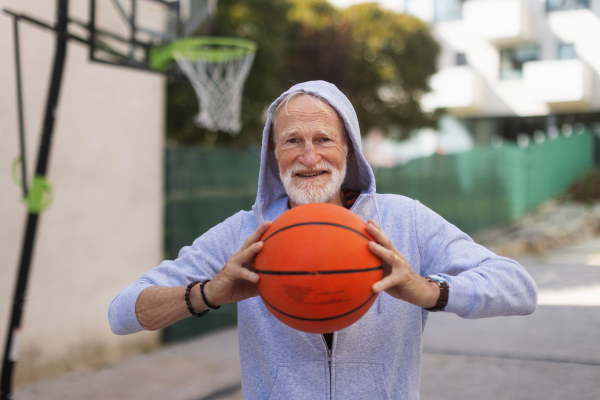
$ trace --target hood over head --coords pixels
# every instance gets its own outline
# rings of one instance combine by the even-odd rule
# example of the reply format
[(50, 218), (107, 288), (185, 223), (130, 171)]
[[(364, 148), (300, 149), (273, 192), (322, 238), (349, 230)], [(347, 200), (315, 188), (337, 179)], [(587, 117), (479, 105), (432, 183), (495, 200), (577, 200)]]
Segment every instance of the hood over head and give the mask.
[(356, 113), (348, 98), (333, 84), (323, 81), (310, 81), (295, 85), (281, 95), (270, 105), (267, 115), (267, 119), (263, 133), (261, 152), (261, 164), (260, 168), (257, 198), (253, 209), (258, 223), (267, 220), (273, 220), (288, 209), (288, 197), (280, 180), (278, 163), (273, 152), (269, 147), (269, 139), (274, 111), (280, 102), (289, 94), (296, 91), (302, 91), (320, 97), (336, 110), (342, 119), (350, 138), (354, 151), (347, 164), (347, 174), (343, 186), (370, 195), (375, 194), (375, 180), (373, 172), (362, 153), (361, 138), (360, 130)]

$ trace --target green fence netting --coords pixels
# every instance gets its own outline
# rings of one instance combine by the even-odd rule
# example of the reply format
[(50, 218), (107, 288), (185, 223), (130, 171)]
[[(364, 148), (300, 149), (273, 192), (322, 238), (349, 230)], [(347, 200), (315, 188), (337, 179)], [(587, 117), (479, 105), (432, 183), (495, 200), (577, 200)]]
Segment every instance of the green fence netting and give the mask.
[[(260, 149), (252, 148), (243, 150), (223, 149), (208, 150), (197, 148), (167, 147), (165, 157), (165, 246), (166, 258), (172, 259), (176, 258), (181, 248), (191, 244), (198, 237), (209, 229), (240, 210), (250, 210), (255, 201), (260, 160)], [(182, 320), (163, 330), (163, 342), (178, 341), (236, 324), (237, 318), (237, 308), (235, 304), (226, 304), (217, 311), (211, 311), (201, 319), (189, 318)]]
[[(512, 143), (497, 147), (475, 148), (468, 152), (451, 155), (437, 155), (412, 161), (403, 166), (376, 169), (377, 193), (395, 193), (417, 199), (466, 232), (471, 233), (514, 219), (565, 190), (571, 183), (593, 167), (593, 134), (586, 132), (581, 134), (558, 138), (520, 148)], [(165, 224), (165, 247), (167, 258), (174, 259), (180, 250), (213, 226), (240, 210), (250, 210), (255, 200), (260, 162), (260, 150), (256, 148), (242, 150), (169, 147), (166, 151)], [(228, 305), (215, 312), (211, 312), (200, 320), (191, 318), (183, 320), (164, 331), (164, 339), (170, 342), (236, 323), (236, 305)]]
[(471, 233), (517, 218), (545, 201), (558, 195), (583, 174), (593, 167), (593, 136), (587, 132), (577, 136), (559, 137), (554, 140), (521, 148), (512, 144), (506, 144), (497, 148), (489, 147), (479, 148), (463, 153), (451, 155), (437, 155), (413, 161), (402, 167), (379, 169), (375, 172), (378, 192), (402, 194), (420, 201), (466, 232)]

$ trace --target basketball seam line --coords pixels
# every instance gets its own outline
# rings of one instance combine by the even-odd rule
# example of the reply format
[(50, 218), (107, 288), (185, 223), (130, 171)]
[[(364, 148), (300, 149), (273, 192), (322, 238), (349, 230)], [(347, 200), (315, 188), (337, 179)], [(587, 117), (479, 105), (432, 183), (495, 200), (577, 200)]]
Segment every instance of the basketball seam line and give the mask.
[(300, 223), (287, 226), (276, 231), (263, 240), (264, 243), (270, 238), (280, 232), (289, 229), (300, 226), (309, 225), (325, 225), (343, 228), (351, 231), (356, 233), (360, 235), (369, 241), (371, 241), (371, 239), (362, 233), (352, 228), (348, 227), (344, 225), (326, 222), (307, 222), (303, 223)]
[(295, 319), (309, 321), (323, 321), (335, 319), (340, 318), (353, 313), (361, 308), (369, 302), (377, 293), (373, 293), (365, 302), (354, 309), (342, 314), (335, 316), (331, 317), (319, 318), (310, 318), (300, 317), (285, 313), (275, 307), (266, 300), (260, 291), (259, 292), (263, 301), (273, 309), (281, 314)]
[(378, 266), (370, 268), (362, 269), (334, 270), (318, 271), (283, 271), (261, 270), (255, 269), (254, 271), (256, 273), (268, 275), (316, 275), (321, 274), (325, 275), (332, 274), (355, 273), (367, 272), (379, 270), (383, 269), (383, 265)]

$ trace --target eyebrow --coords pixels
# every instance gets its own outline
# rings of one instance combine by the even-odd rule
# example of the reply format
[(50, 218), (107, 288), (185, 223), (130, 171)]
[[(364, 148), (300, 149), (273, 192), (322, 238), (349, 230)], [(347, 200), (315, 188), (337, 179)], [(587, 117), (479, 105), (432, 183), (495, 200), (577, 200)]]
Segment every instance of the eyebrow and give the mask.
[(328, 136), (332, 136), (334, 134), (331, 132), (326, 130), (320, 129), (316, 131), (319, 133), (324, 134)]
[[(281, 133), (279, 141), (280, 140), (284, 140), (286, 139), (293, 134), (298, 132), (298, 129), (290, 129), (292, 130), (285, 131)], [(330, 131), (325, 130), (321, 129), (317, 129), (317, 133), (324, 135), (330, 138), (333, 137), (333, 133)]]
[(282, 132), (280, 136), (280, 140), (282, 140), (295, 133), (299, 130), (296, 129), (292, 129), (287, 131)]

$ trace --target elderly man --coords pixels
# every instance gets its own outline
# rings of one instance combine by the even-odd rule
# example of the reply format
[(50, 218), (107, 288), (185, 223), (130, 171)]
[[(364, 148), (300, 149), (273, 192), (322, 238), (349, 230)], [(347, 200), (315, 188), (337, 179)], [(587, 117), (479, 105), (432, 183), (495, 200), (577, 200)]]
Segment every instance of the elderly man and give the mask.
[[(537, 287), (522, 266), (510, 259), (499, 257), (473, 242), (469, 237), (418, 202), (402, 196), (376, 194), (373, 172), (362, 155), (358, 123), (355, 112), (347, 98), (334, 85), (319, 81), (296, 85), (277, 99), (270, 107), (263, 137), (258, 195), (252, 212), (240, 211), (200, 237), (189, 247), (183, 248), (176, 260), (163, 262), (122, 291), (111, 303), (108, 316), (113, 330), (117, 335), (159, 329), (191, 315), (202, 316), (210, 308), (238, 301), (238, 324), (244, 396), (248, 399), (418, 399), (419, 393), (422, 333), (429, 311), (446, 311), (467, 318), (530, 314), (536, 309)], [(369, 250), (381, 258), (386, 266), (386, 277), (372, 286), (378, 296), (374, 306), (357, 322), (344, 330), (323, 335), (304, 333), (284, 325), (269, 313), (258, 295), (256, 286), (259, 276), (253, 272), (253, 260), (262, 247), (261, 237), (272, 221), (289, 208), (312, 202), (326, 202), (346, 207), (368, 222), (367, 229), (377, 242), (369, 242)]]

